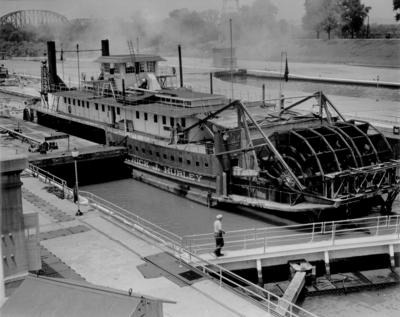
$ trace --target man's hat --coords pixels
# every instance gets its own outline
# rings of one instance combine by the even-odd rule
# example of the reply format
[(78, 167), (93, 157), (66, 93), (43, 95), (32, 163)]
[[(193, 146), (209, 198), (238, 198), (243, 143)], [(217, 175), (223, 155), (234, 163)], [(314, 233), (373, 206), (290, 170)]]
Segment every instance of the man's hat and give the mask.
[(215, 217), (218, 219), (222, 219), (223, 218), (221, 214), (220, 214)]

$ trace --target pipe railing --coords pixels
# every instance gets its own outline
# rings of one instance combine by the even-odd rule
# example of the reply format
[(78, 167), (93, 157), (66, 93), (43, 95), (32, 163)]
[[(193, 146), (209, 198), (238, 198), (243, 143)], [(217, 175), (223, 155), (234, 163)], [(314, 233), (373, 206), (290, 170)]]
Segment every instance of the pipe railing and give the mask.
[(31, 172), (33, 177), (37, 177), (39, 180), (43, 180), (44, 183), (48, 183), (53, 186), (55, 186), (58, 188), (63, 191), (64, 195), (68, 198), (72, 198), (73, 196), (73, 190), (67, 186), (67, 182), (64, 180), (39, 167), (29, 163), (28, 168)]
[[(251, 301), (262, 309), (271, 314), (281, 316), (298, 317), (302, 316), (309, 317), (317, 317), (317, 316), (292, 303), (257, 285), (252, 283), (240, 276), (216, 264), (206, 260), (195, 254), (187, 250), (183, 251), (187, 257), (191, 260), (185, 263), (192, 266), (198, 269), (200, 269), (205, 273), (213, 277), (214, 281), (219, 284), (221, 288), (224, 287), (239, 293), (241, 295), (245, 295), (247, 299)], [(284, 303), (288, 306), (287, 311), (282, 315), (276, 311)], [(192, 258), (196, 259), (195, 263), (191, 264)]]
[(125, 209), (121, 207), (89, 192), (83, 191), (79, 191), (79, 195), (87, 199), (90, 205), (95, 208), (107, 213), (111, 216), (118, 219), (127, 225), (131, 227), (132, 230), (137, 230), (141, 233), (150, 237), (155, 238), (160, 242), (165, 243), (169, 243), (181, 247), (182, 245), (182, 238), (168, 231)]
[[(254, 284), (224, 268), (206, 260), (191, 252), (182, 248), (183, 242), (182, 238), (150, 222), (139, 216), (135, 215), (128, 211), (89, 192), (80, 191), (80, 195), (85, 197), (93, 207), (97, 208), (101, 207), (107, 212), (127, 225), (133, 230), (137, 230), (141, 233), (155, 239), (165, 245), (176, 251), (173, 255), (179, 257), (180, 265), (182, 265), (182, 261), (191, 266), (197, 269), (201, 268), (203, 272), (209, 275), (222, 287), (229, 288), (246, 296), (246, 298), (252, 297), (255, 304), (269, 313), (273, 312), (285, 302), (288, 308), (285, 316), (297, 317), (302, 316), (311, 316), (316, 317), (314, 314), (310, 313), (298, 306)], [(192, 264), (192, 258), (196, 258), (198, 261)]]
[[(334, 245), (336, 240), (341, 239), (349, 239), (367, 235), (374, 236), (397, 235), (400, 239), (400, 230), (399, 225), (400, 219), (400, 215), (389, 215), (387, 216), (380, 216), (347, 220), (333, 221), (291, 226), (256, 228), (232, 231), (227, 231), (224, 237), (225, 243), (225, 247), (231, 250), (252, 249), (263, 249), (264, 254), (267, 251), (268, 247), (288, 245), (293, 245), (302, 243), (329, 242)], [(212, 252), (215, 248), (215, 239), (213, 233), (205, 233), (207, 234), (187, 235), (184, 240), (185, 247), (192, 252), (199, 254)]]
[[(317, 317), (317, 316), (286, 300), (252, 283), (230, 271), (214, 263), (208, 261), (193, 253), (189, 250), (183, 249), (183, 238), (170, 232), (123, 208), (115, 204), (93, 194), (85, 191), (79, 191), (79, 196), (87, 199), (89, 205), (104, 212), (122, 222), (133, 230), (137, 230), (142, 234), (154, 239), (163, 245), (170, 248), (174, 251), (172, 255), (179, 259), (179, 266), (182, 266), (182, 260), (188, 265), (196, 269), (200, 267), (203, 272), (211, 277), (214, 282), (218, 283), (220, 287), (223, 287), (237, 292), (251, 302), (269, 313), (280, 315), (275, 310), (284, 303), (288, 308), (284, 316), (295, 317), (305, 316), (308, 317)], [(65, 181), (40, 168), (29, 163), (29, 169), (38, 177), (49, 178), (54, 185), (61, 186), (72, 192), (66, 185)], [(197, 259), (196, 264), (192, 260), (193, 258)]]

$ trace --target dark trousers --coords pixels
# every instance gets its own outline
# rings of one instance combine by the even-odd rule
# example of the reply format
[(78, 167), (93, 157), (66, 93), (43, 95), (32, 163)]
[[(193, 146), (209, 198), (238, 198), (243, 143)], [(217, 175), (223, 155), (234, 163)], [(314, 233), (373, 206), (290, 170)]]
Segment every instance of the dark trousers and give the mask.
[(215, 237), (216, 243), (216, 250), (215, 248), (214, 252), (216, 255), (221, 255), (221, 250), (224, 245), (224, 240), (222, 236), (222, 234), (219, 234), (221, 235)]

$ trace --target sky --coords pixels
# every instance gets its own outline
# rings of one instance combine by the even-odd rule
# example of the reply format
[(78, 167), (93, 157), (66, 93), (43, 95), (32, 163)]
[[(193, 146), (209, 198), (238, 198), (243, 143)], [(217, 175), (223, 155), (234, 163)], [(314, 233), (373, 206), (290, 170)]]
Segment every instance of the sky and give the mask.
[[(167, 17), (169, 12), (173, 10), (186, 7), (190, 10), (203, 11), (210, 8), (221, 11), (224, 0), (0, 0), (0, 16), (14, 11), (32, 9), (50, 10), (66, 16), (68, 19), (81, 18), (106, 18), (121, 17), (125, 19), (129, 18), (130, 14), (135, 11), (140, 10), (144, 11), (148, 18), (157, 20)], [(372, 7), (370, 14), (370, 24), (375, 23), (390, 24), (395, 23), (392, 0), (360, 0), (364, 4)], [(292, 21), (296, 24), (300, 24), (302, 16), (304, 15), (304, 0), (271, 0), (278, 9), (278, 19), (285, 19), (288, 21)], [(252, 4), (255, 0), (239, 0), (239, 6)], [(226, 0), (227, 6), (232, 8), (236, 6), (236, 0)]]

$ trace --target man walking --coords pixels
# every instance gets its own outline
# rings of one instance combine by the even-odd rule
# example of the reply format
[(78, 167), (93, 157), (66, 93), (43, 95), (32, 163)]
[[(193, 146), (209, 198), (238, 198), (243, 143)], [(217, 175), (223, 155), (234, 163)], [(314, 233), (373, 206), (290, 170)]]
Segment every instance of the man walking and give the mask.
[(216, 216), (217, 220), (214, 223), (214, 235), (216, 242), (216, 248), (213, 253), (218, 257), (221, 256), (225, 255), (221, 253), (221, 250), (224, 245), (223, 233), (224, 235), (226, 231), (222, 230), (222, 222), (221, 224), (222, 219), (222, 215), (220, 214)]

